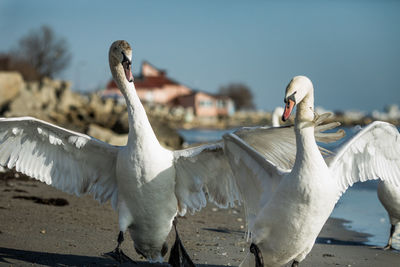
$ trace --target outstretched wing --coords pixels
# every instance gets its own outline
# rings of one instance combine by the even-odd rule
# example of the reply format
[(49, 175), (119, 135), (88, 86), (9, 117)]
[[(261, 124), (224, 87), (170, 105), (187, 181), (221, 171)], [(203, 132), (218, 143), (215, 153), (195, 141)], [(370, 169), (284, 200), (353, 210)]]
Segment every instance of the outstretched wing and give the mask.
[(114, 208), (117, 200), (117, 186), (115, 178), (115, 164), (119, 148), (105, 143), (86, 135), (71, 131), (31, 117), (22, 117), (18, 118), (0, 118), (0, 165), (11, 169), (15, 167), (17, 171), (53, 186), (65, 192), (79, 195), (91, 192), (98, 201), (103, 202), (111, 198)]
[[(294, 129), (294, 126), (272, 127), (261, 127), (244, 127), (234, 132), (234, 134), (242, 139), (246, 143), (261, 154), (263, 155), (270, 161), (277, 166), (284, 169), (291, 169), (294, 164), (296, 153), (296, 141)], [(330, 143), (338, 140), (344, 137), (345, 133), (342, 129), (335, 132), (326, 133), (323, 131), (334, 129), (341, 124), (337, 122), (324, 123), (332, 115), (329, 113), (325, 113), (320, 116), (316, 116), (315, 127), (315, 137), (317, 142)], [(328, 155), (331, 152), (319, 146), (321, 153)]]
[[(249, 232), (252, 232), (252, 227), (255, 219), (260, 209), (267, 203), (281, 181), (283, 174), (291, 170), (285, 170), (279, 167), (240, 138), (235, 133), (224, 135), (225, 147), (225, 152), (232, 168), (237, 185), (244, 203), (247, 223)], [(266, 140), (270, 139), (275, 140), (280, 137), (278, 129), (283, 128), (271, 128), (270, 131), (266, 131), (264, 137)], [(283, 150), (290, 154), (295, 153), (295, 147), (289, 147), (285, 146), (281, 147), (275, 146), (268, 152), (274, 155), (274, 149)]]
[(234, 205), (235, 201), (240, 201), (240, 196), (235, 183), (232, 172), (223, 150), (223, 141), (215, 143), (209, 144), (174, 152), (174, 161), (176, 172), (176, 184), (175, 191), (178, 199), (179, 213), (182, 217), (188, 209), (190, 213), (197, 211), (206, 206), (206, 194), (210, 200), (220, 207), (224, 208)]
[(377, 121), (372, 123), (360, 131), (339, 149), (335, 157), (328, 161), (328, 165), (332, 173), (333, 177), (337, 180), (340, 191), (339, 196), (350, 186), (359, 181), (364, 181), (374, 179), (379, 179), (386, 180), (396, 185), (400, 186), (400, 135), (397, 129), (391, 124), (384, 122)]
[(276, 165), (284, 169), (291, 169), (294, 164), (296, 152), (296, 142), (294, 128), (293, 126), (284, 126), (280, 127), (246, 127), (238, 130), (233, 133), (235, 136), (240, 138), (245, 143), (265, 157)]

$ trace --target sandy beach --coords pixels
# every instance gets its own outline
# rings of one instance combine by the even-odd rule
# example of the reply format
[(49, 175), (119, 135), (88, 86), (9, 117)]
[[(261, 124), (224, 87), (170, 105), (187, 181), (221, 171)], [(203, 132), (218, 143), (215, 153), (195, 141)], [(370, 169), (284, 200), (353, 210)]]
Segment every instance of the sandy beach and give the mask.
[[(92, 266), (96, 265), (111, 266), (119, 265), (114, 261), (101, 255), (115, 249), (118, 230), (117, 215), (108, 203), (101, 205), (90, 196), (77, 197), (63, 193), (42, 183), (26, 178), (7, 178), (3, 176), (0, 181), (0, 266)], [(205, 209), (194, 215), (187, 215), (179, 220), (178, 228), (182, 239), (189, 254), (198, 266), (237, 266), (249, 250), (244, 236), (245, 222), (242, 207), (224, 210), (209, 204)], [(400, 266), (400, 251), (387, 251), (363, 245), (368, 235), (346, 230), (343, 226), (344, 220), (329, 219), (322, 231), (312, 251), (299, 266)], [(126, 233), (123, 245), (124, 252), (139, 263), (138, 267), (150, 265), (134, 251), (130, 237)], [(172, 245), (175, 233), (171, 231), (167, 244)]]

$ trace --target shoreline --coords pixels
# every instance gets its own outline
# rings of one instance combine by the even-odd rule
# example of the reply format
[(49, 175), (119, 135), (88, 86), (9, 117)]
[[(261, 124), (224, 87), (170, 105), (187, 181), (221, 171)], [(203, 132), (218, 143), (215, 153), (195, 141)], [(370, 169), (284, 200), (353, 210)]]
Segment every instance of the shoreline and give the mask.
[[(112, 210), (110, 203), (101, 205), (90, 196), (76, 197), (62, 192), (40, 182), (30, 179), (5, 179), (1, 173), (0, 180), (0, 265), (13, 266), (83, 266), (94, 265), (113, 266), (118, 265), (116, 261), (100, 256), (116, 248), (118, 229), (117, 213)], [(197, 266), (237, 266), (246, 255), (249, 245), (245, 239), (245, 226), (243, 210), (241, 206), (229, 209), (220, 209), (210, 204), (200, 212), (182, 217), (178, 220), (178, 230), (188, 252)], [(347, 221), (340, 219), (330, 218), (321, 232), (313, 249), (300, 266), (396, 266), (400, 261), (400, 251), (384, 251), (363, 244), (369, 235), (349, 230), (343, 225)], [(149, 266), (134, 250), (131, 239), (127, 232), (122, 247), (125, 253), (142, 264), (135, 266)], [(175, 234), (172, 230), (167, 241), (171, 248)], [(165, 263), (157, 266), (167, 266)], [(165, 260), (169, 259), (167, 253)]]

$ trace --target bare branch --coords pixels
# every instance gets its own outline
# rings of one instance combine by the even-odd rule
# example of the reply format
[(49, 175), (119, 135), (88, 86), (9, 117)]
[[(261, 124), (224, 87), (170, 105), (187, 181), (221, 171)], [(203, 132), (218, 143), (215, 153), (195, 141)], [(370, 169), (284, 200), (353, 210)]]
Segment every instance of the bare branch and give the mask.
[(13, 51), (13, 56), (19, 60), (17, 61), (26, 61), (39, 73), (40, 77), (48, 77), (53, 78), (55, 74), (57, 74), (64, 70), (69, 64), (71, 57), (66, 40), (63, 38), (56, 36), (52, 29), (48, 26), (44, 25), (39, 29), (30, 31), (27, 35), (21, 38), (17, 49)]
[(251, 91), (249, 87), (243, 84), (239, 83), (233, 83), (226, 86), (224, 86), (220, 87), (219, 92), (221, 95), (225, 95), (230, 97), (234, 102), (235, 103), (235, 107), (237, 110), (254, 109), (255, 107), (254, 103), (253, 102), (253, 96)]

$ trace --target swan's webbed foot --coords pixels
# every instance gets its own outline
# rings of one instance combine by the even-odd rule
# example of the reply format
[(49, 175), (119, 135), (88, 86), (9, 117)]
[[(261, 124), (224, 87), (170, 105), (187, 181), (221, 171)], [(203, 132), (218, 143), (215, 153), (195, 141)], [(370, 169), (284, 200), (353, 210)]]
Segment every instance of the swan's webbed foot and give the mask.
[(298, 267), (299, 266), (299, 262), (295, 260), (294, 260), (291, 266), (292, 267)]
[(128, 263), (137, 264), (137, 263), (124, 253), (120, 247), (120, 246), (124, 239), (122, 230), (121, 232), (120, 230), (118, 237), (118, 242), (117, 246), (113, 251), (106, 253), (103, 254), (103, 256), (111, 258), (119, 262), (120, 263)]
[(393, 247), (389, 244), (386, 245), (386, 246), (381, 249), (385, 250), (393, 250)]
[(113, 251), (103, 254), (104, 256), (109, 257), (119, 262), (120, 263), (127, 263), (138, 264), (128, 256), (118, 247), (113, 250)]
[(381, 249), (385, 250), (393, 250), (394, 248), (392, 246), (392, 240), (395, 230), (395, 225), (392, 224), (390, 230), (390, 234), (388, 242), (386, 246)]
[(263, 257), (261, 252), (257, 245), (253, 243), (250, 246), (250, 252), (254, 254), (255, 256), (255, 263), (256, 263), (255, 267), (264, 267)]
[(176, 234), (176, 238), (174, 244), (171, 249), (170, 254), (170, 256), (168, 262), (171, 266), (176, 267), (196, 267), (186, 251), (179, 237), (178, 232), (176, 227), (177, 221), (176, 217), (173, 222)]

